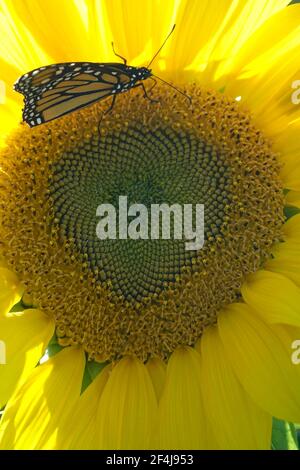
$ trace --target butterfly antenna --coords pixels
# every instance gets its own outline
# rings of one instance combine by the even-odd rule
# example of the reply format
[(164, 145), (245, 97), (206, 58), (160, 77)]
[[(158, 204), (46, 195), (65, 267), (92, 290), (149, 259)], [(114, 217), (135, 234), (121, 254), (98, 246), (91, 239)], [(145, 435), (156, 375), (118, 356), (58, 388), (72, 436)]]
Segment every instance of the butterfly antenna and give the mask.
[(170, 87), (177, 91), (178, 93), (182, 94), (185, 98), (189, 100), (190, 104), (192, 104), (192, 98), (188, 95), (174, 86), (170, 83), (157, 76), (152, 74), (152, 76), (158, 79), (169, 86)]
[(149, 64), (148, 63), (147, 67), (148, 69), (154, 60), (158, 55), (162, 49), (169, 38), (173, 32), (176, 26), (176, 24), (174, 24), (171, 31), (170, 32), (165, 39), (163, 43), (151, 60)]

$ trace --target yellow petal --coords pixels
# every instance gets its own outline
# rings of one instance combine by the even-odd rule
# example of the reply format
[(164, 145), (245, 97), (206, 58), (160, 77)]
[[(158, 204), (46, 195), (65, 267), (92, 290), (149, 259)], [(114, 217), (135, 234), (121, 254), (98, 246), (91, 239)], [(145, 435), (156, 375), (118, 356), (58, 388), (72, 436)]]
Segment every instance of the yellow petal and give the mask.
[[(224, 80), (224, 75), (232, 74), (232, 60), (244, 43), (261, 24), (274, 13), (283, 8), (289, 2), (274, 2), (267, 0), (247, 0), (242, 2), (227, 0), (220, 1), (216, 0), (199, 1), (194, 0), (179, 3), (176, 19), (178, 26), (178, 34), (170, 46), (170, 53), (167, 62), (171, 69), (180, 71), (185, 70), (203, 72), (199, 74), (192, 74), (193, 78), (207, 84), (213, 81)], [(219, 86), (224, 86), (224, 82)]]
[[(32, 36), (39, 46), (41, 51), (46, 51), (47, 55), (42, 52), (37, 59), (33, 68), (53, 62), (84, 61), (88, 60), (93, 48), (89, 42), (87, 26), (85, 25), (82, 13), (74, 1), (66, 0), (43, 0), (42, 2), (38, 0), (23, 0), (20, 2), (9, 1), (9, 11), (12, 22), (19, 31), (28, 31), (27, 36), (22, 33), (24, 39), (23, 50), (27, 50), (31, 52), (30, 46), (32, 41)], [(96, 56), (93, 60), (97, 60)], [(97, 61), (101, 61), (100, 57)]]
[(17, 385), (20, 386), (27, 378), (42, 356), (54, 332), (54, 322), (39, 310), (33, 309), (29, 309), (19, 313), (12, 313), (3, 318), (0, 318), (0, 339), (4, 342), (6, 351), (6, 357), (5, 364), (2, 365), (0, 360), (0, 409), (6, 404)]
[(273, 258), (269, 260), (265, 263), (265, 268), (269, 270), (281, 273), (290, 279), (300, 288), (300, 218), (300, 214), (297, 214), (286, 221), (283, 227), (283, 242), (276, 243), (272, 248), (272, 252)]
[[(217, 33), (218, 40), (212, 53), (210, 56), (210, 60), (218, 65), (214, 79), (218, 79), (222, 76), (235, 74), (238, 69), (236, 65), (237, 57), (239, 57), (239, 52), (247, 41), (252, 38), (254, 34), (268, 19), (281, 10), (289, 3), (288, 0), (284, 1), (256, 0), (245, 0), (247, 1), (228, 2), (230, 6), (229, 14), (223, 17), (223, 22), (220, 29)], [(209, 2), (214, 4), (214, 9), (218, 9), (221, 2)], [(199, 29), (201, 30), (201, 24)]]
[(179, 2), (176, 14), (176, 20), (177, 28), (176, 32), (170, 40), (169, 48), (166, 53), (168, 57), (167, 64), (168, 68), (172, 71), (172, 77), (177, 70), (179, 73), (186, 68), (203, 71), (207, 66), (208, 61), (216, 43), (235, 10), (232, 4), (231, 0), (225, 0), (221, 2), (214, 0), (204, 0), (200, 2), (196, 0)]
[[(165, 0), (163, 3), (163, 15), (162, 12), (162, 3), (151, 0), (128, 0), (125, 2), (122, 0), (104, 0), (102, 10), (98, 12), (98, 19), (107, 31), (110, 31), (110, 40), (114, 41), (115, 47), (119, 54), (127, 58), (128, 62), (133, 65), (146, 65), (161, 45), (175, 22), (176, 8), (176, 2), (173, 0)], [(174, 32), (166, 46), (155, 63), (156, 71), (159, 66), (160, 58), (165, 56), (167, 50), (176, 33)], [(110, 52), (112, 48), (108, 45)]]
[(107, 366), (100, 373), (79, 398), (66, 422), (65, 426), (60, 428), (58, 431), (58, 445), (59, 449), (78, 450), (95, 450), (99, 449), (99, 443), (96, 419), (97, 413), (100, 412), (99, 407), (100, 399), (104, 388), (107, 382), (111, 370), (111, 366)]
[(0, 317), (6, 314), (20, 299), (22, 295), (23, 288), (17, 277), (13, 272), (6, 268), (0, 267)]
[(293, 352), (292, 345), (295, 339), (299, 339), (300, 329), (288, 327), (281, 325), (267, 325), (256, 316), (254, 311), (245, 304), (231, 304), (219, 316), (219, 331), (227, 355), (242, 385), (256, 403), (274, 417), (294, 422), (300, 422), (300, 368), (291, 362)]
[(207, 424), (205, 418), (202, 400), (201, 389), (200, 366), (200, 357), (196, 350), (189, 348), (180, 348), (173, 353), (168, 363), (166, 383), (160, 403), (159, 408), (159, 448), (164, 449), (200, 449), (207, 448), (211, 444), (207, 442)]
[(64, 349), (42, 365), (35, 368), (25, 383), (17, 390), (7, 406), (1, 421), (0, 430), (0, 449), (56, 449), (58, 427), (63, 425), (79, 397), (84, 367), (84, 354), (81, 349), (72, 347)]
[(300, 191), (296, 191), (293, 190), (289, 191), (286, 197), (286, 204), (289, 206), (294, 206), (299, 208), (300, 206)]
[(166, 377), (166, 366), (163, 361), (157, 358), (153, 358), (155, 359), (151, 359), (147, 362), (146, 367), (151, 378), (156, 395), (158, 402), (162, 394), (165, 383)]
[(289, 241), (296, 242), (300, 242), (300, 214), (298, 214), (288, 219), (283, 226), (283, 231), (285, 238)]
[[(40, 66), (51, 62), (51, 60), (47, 54), (41, 48), (35, 38), (35, 34), (31, 33), (24, 23), (24, 18), (20, 19), (16, 13), (15, 8), (24, 4), (24, 2), (15, 2), (12, 0), (0, 0), (0, 20), (1, 42), (0, 58), (13, 65), (22, 73), (25, 73), (30, 70)], [(35, 6), (32, 2), (30, 11), (27, 11), (27, 17), (31, 18), (31, 15), (35, 15)], [(68, 24), (67, 23), (64, 16), (64, 24)], [(61, 15), (57, 15), (57, 19), (61, 17)]]
[(300, 326), (300, 289), (290, 280), (281, 274), (263, 270), (261, 270), (248, 276), (241, 289), (242, 294), (245, 302), (251, 306), (263, 319), (269, 323), (283, 323)]
[[(22, 118), (22, 107), (15, 101), (7, 98), (5, 104), (0, 105), (0, 124), (1, 128), (0, 139), (0, 147), (4, 146), (6, 139), (13, 130), (18, 124)], [(0, 169), (1, 172), (1, 166)]]
[[(243, 72), (244, 75), (255, 77), (266, 73), (266, 69), (273, 65), (277, 62), (280, 55), (298, 45), (297, 34), (299, 27), (299, 6), (295, 6), (288, 8), (284, 8), (289, 2), (271, 2), (257, 2), (257, 8), (255, 12), (251, 12), (253, 16), (253, 21), (256, 22), (255, 15), (260, 15), (262, 9), (265, 8), (267, 3), (271, 9), (271, 15), (267, 13), (259, 24), (256, 24), (252, 30), (251, 34), (242, 32), (248, 36), (246, 40), (236, 55), (231, 56), (236, 69)], [(263, 58), (268, 59), (268, 62), (263, 63)], [(250, 1), (247, 6), (250, 10)]]
[(0, 139), (0, 145), (3, 145), (5, 138), (18, 124), (22, 118), (22, 104), (23, 100), (20, 94), (13, 90), (13, 85), (14, 83), (20, 75), (20, 72), (15, 65), (0, 59), (1, 80), (0, 81), (0, 126), (1, 130)]
[(201, 340), (201, 382), (206, 414), (210, 421), (221, 449), (270, 449), (271, 439), (272, 420), (271, 415), (259, 408), (246, 393), (237, 379), (227, 358), (216, 327), (206, 329)]
[(146, 367), (136, 358), (132, 357), (122, 359), (114, 368), (101, 396), (97, 419), (97, 427), (99, 434), (100, 449), (146, 449), (152, 447), (151, 442), (155, 426), (157, 423), (157, 402), (153, 386)]
[(291, 84), (299, 75), (299, 43), (300, 21), (300, 5), (293, 5), (283, 9), (265, 22), (250, 38), (245, 45), (233, 60), (236, 73), (239, 69), (239, 79), (235, 81), (229, 81), (226, 91), (233, 95), (242, 97), (241, 103), (245, 103), (255, 114), (257, 123), (271, 136), (277, 135), (284, 130), (276, 121), (283, 116), (288, 115), (290, 122), (299, 117), (299, 106), (295, 106), (291, 101), (292, 91)]
[(276, 272), (285, 276), (295, 283), (299, 288), (300, 286), (300, 241), (292, 241), (288, 240), (283, 243), (277, 243), (272, 249), (272, 254), (274, 257), (266, 262), (264, 268), (270, 271)]

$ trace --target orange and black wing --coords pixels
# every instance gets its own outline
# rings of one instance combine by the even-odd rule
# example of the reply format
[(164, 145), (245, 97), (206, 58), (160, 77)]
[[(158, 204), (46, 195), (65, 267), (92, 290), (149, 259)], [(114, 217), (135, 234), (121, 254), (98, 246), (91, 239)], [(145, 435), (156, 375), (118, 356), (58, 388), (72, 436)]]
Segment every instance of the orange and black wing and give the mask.
[(117, 63), (104, 64), (98, 63), (65, 63), (46, 66), (32, 71), (24, 75), (18, 80), (14, 86), (15, 90), (23, 94), (24, 98), (23, 120), (31, 127), (47, 122), (89, 105), (92, 103), (130, 88), (131, 78), (125, 65)]

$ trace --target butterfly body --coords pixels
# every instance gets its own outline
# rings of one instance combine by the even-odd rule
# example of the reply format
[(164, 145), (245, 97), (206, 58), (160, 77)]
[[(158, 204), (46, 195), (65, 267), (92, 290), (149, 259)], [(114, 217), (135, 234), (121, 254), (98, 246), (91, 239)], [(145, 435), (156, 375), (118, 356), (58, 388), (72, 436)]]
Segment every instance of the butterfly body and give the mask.
[(38, 68), (20, 77), (14, 86), (15, 90), (24, 95), (23, 119), (31, 127), (47, 122), (111, 96), (113, 97), (112, 106), (107, 110), (111, 110), (117, 94), (122, 93), (139, 86), (144, 89), (144, 96), (148, 97), (142, 81), (152, 76), (151, 70), (145, 67), (137, 67), (129, 66), (125, 63), (69, 62), (71, 63), (60, 63)]

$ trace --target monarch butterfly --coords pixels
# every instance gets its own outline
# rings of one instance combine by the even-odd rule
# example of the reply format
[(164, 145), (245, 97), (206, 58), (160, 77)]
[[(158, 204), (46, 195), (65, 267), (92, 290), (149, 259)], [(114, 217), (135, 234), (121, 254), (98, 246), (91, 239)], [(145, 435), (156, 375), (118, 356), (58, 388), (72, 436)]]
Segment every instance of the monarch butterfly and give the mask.
[(108, 97), (112, 96), (112, 103), (104, 114), (110, 112), (114, 105), (117, 94), (128, 91), (133, 88), (141, 87), (144, 92), (144, 97), (153, 102), (158, 102), (149, 97), (145, 87), (143, 81), (149, 78), (155, 82), (149, 91), (156, 85), (155, 77), (181, 93), (190, 100), (189, 97), (169, 83), (154, 75), (149, 67), (164, 45), (174, 30), (174, 26), (147, 67), (138, 67), (128, 66), (125, 58), (116, 53), (112, 42), (114, 54), (122, 59), (124, 63), (101, 63), (85, 62), (59, 63), (38, 68), (20, 77), (14, 85), (16, 91), (24, 95), (23, 120), (32, 127), (55, 119)]

